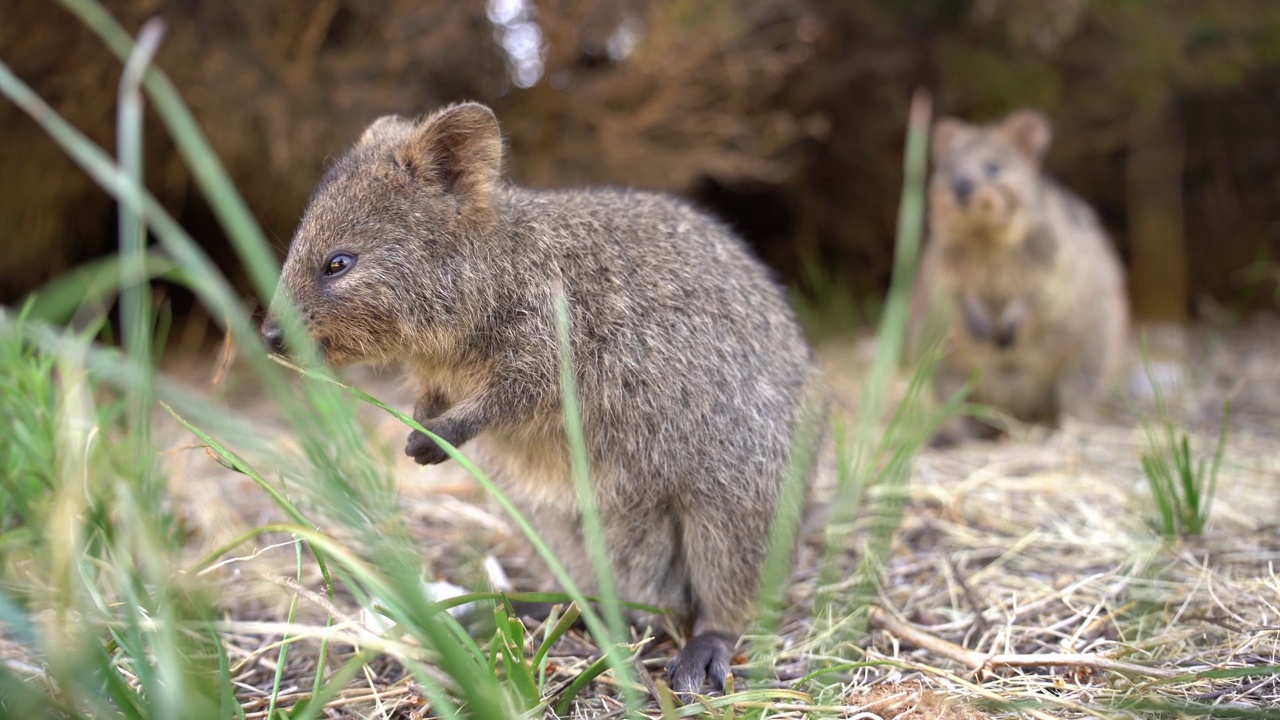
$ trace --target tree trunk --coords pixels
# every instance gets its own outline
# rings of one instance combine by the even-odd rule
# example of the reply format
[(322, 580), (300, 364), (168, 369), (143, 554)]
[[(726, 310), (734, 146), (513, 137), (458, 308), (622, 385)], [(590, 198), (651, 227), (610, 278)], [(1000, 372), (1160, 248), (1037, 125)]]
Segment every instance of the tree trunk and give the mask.
[(1170, 98), (1162, 92), (1158, 97), (1145, 99), (1129, 121), (1129, 148), (1125, 181), (1131, 255), (1130, 288), (1135, 319), (1178, 323), (1186, 320), (1188, 304), (1187, 289), (1187, 257), (1183, 234), (1182, 178), (1184, 165), (1184, 133)]

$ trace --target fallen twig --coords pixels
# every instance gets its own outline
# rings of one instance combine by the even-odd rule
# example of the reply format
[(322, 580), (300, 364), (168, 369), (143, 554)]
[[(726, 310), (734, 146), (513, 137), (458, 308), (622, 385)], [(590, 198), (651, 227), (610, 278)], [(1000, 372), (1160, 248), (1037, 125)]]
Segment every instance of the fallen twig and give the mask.
[(1051, 666), (1084, 668), (1109, 671), (1124, 674), (1158, 678), (1170, 678), (1186, 675), (1186, 671), (1178, 669), (1155, 668), (1088, 654), (1068, 653), (1020, 654), (988, 654), (970, 650), (926, 632), (899, 620), (881, 608), (871, 607), (869, 614), (869, 624), (921, 648), (964, 664), (980, 677), (998, 667), (1032, 667)]

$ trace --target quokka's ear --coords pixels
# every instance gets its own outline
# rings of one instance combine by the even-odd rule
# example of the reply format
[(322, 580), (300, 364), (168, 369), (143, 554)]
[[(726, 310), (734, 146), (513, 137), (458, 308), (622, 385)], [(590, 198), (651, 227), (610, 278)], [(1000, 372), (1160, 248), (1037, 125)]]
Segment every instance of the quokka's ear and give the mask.
[(397, 149), (397, 160), (410, 169), (419, 180), (439, 184), (444, 192), (454, 195), (464, 207), (482, 208), (487, 207), (500, 176), (503, 150), (501, 135), (497, 120), (489, 108), (479, 103), (469, 102), (447, 107), (428, 117), (411, 130), (409, 139)]
[(361, 145), (398, 139), (406, 137), (414, 125), (411, 121), (397, 115), (389, 115), (378, 118), (366, 128), (359, 141)]
[(935, 163), (952, 152), (955, 146), (960, 139), (973, 132), (973, 126), (954, 117), (941, 117), (934, 124), (932, 131), (930, 144), (932, 157)]
[(1007, 116), (1000, 124), (1000, 129), (1019, 152), (1032, 162), (1038, 164), (1049, 146), (1052, 134), (1050, 122), (1043, 113), (1032, 109), (1021, 109)]

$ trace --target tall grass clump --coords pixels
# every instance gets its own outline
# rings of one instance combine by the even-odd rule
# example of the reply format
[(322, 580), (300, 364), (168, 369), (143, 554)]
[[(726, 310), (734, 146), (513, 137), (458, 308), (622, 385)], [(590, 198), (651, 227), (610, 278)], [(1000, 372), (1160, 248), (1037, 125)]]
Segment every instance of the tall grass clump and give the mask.
[(1190, 434), (1172, 418), (1159, 383), (1153, 378), (1144, 354), (1144, 362), (1156, 402), (1156, 419), (1143, 421), (1143, 425), (1147, 438), (1147, 450), (1141, 454), (1140, 463), (1150, 489), (1154, 515), (1151, 526), (1164, 537), (1171, 540), (1183, 537), (1202, 536), (1207, 524), (1229, 433), (1231, 397), (1225, 399), (1222, 406), (1222, 423), (1216, 444), (1211, 454), (1194, 457)]
[(832, 427), (836, 448), (836, 491), (825, 536), (826, 548), (820, 564), (814, 612), (815, 640), (821, 655), (844, 659), (860, 653), (856, 645), (864, 635), (867, 606), (874, 602), (893, 533), (898, 529), (907, 499), (913, 459), (942, 418), (958, 409), (959, 398), (948, 399), (941, 408), (929, 409), (928, 384), (939, 355), (935, 348), (915, 365), (905, 392), (890, 415), (887, 426), (882, 424), (891, 399), (890, 392), (902, 364), (908, 339), (910, 297), (924, 229), (925, 186), (931, 106), (929, 95), (921, 90), (913, 98), (907, 127), (904, 160), (904, 181), (899, 210), (893, 275), (877, 328), (877, 345), (871, 366), (864, 378), (859, 402), (848, 425), (839, 421)]
[[(54, 444), (55, 398), (52, 357), (41, 353), (17, 334), (0, 334), (0, 473), (0, 552), (26, 542), (33, 530), (41, 527), (54, 486)], [(15, 322), (20, 324), (26, 320), (30, 307), (29, 302), (16, 317)]]
[[(121, 351), (5, 311), (0, 317), (5, 384), (6, 434), (5, 537), (45, 514), (40, 530), (26, 526), (31, 562), (2, 578), (0, 622), (17, 658), (0, 666), (0, 702), (6, 709), (75, 717), (181, 718), (243, 717), (233, 677), (244, 665), (228, 656), (228, 634), (237, 628), (221, 616), (228, 597), (212, 571), (229, 554), (261, 537), (294, 538), (298, 581), (305, 562), (319, 570), (321, 595), (333, 600), (340, 589), (389, 618), (394, 628), (382, 636), (329, 619), (326, 627), (283, 630), (273, 659), (283, 668), (302, 631), (320, 639), (313, 678), (290, 701), (289, 718), (313, 718), (378, 655), (389, 655), (407, 668), (437, 716), (495, 718), (542, 713), (552, 702), (569, 703), (575, 690), (527, 680), (535, 675), (528, 660), (560, 636), (549, 632), (539, 648), (509, 621), (500, 622), (492, 653), (482, 649), (424, 588), (421, 556), (399, 518), (388, 459), (372, 448), (354, 411), (369, 398), (340, 385), (300, 347), (305, 371), (269, 362), (249, 312), (206, 255), (147, 191), (142, 176), (141, 110), (144, 97), (159, 113), (263, 298), (270, 298), (279, 268), (267, 244), (172, 85), (149, 61), (162, 37), (162, 27), (149, 22), (137, 43), (93, 0), (64, 1), (126, 64), (119, 97), (118, 157), (112, 157), (64, 120), (0, 61), (0, 91), (31, 117), (120, 204), (120, 252), (115, 261), (86, 269), (101, 308), (118, 298)], [(298, 447), (290, 451), (272, 444), (256, 420), (187, 391), (155, 371), (157, 335), (149, 281), (158, 273), (189, 287), (234, 340), (251, 372), (280, 410)], [(163, 407), (225, 466), (252, 478), (283, 519), (254, 529), (195, 564), (184, 561), (157, 460), (151, 418)], [(606, 660), (625, 685), (630, 652), (614, 653), (611, 634), (571, 583), (567, 585), (578, 604), (561, 618), (582, 614), (599, 638)], [(334, 640), (360, 649), (340, 663), (328, 653)], [(267, 712), (284, 711), (277, 672)], [(530, 539), (562, 576), (564, 572), (534, 534)], [(298, 328), (296, 313), (282, 307), (286, 327)], [(67, 310), (65, 283), (54, 305)], [(477, 475), (479, 471), (451, 448), (450, 454)], [(17, 556), (5, 545), (6, 571)]]
[[(200, 589), (176, 572), (179, 547), (173, 514), (147, 473), (155, 455), (139, 455), (131, 436), (127, 397), (104, 385), (87, 366), (91, 345), (84, 337), (60, 336), (56, 345), (38, 344), (24, 315), (0, 314), (0, 346), (5, 347), (0, 372), (15, 383), (5, 388), (5, 428), (0, 453), (28, 458), (20, 472), (42, 476), (39, 483), (5, 483), (5, 505), (23, 502), (22, 533), (6, 533), (0, 605), (8, 661), (0, 675), (0, 697), (9, 711), (19, 710), (32, 716), (95, 717), (198, 717), (219, 712), (218, 655), (209, 630), (214, 616)], [(34, 385), (41, 376), (47, 384), (39, 394), (23, 398), (9, 396), (10, 388)]]
[(1218, 471), (1224, 454), (1227, 433), (1226, 414), (1230, 409), (1224, 404), (1224, 424), (1212, 456), (1201, 456), (1197, 462), (1193, 459), (1188, 435), (1166, 426), (1162, 437), (1150, 439), (1150, 449), (1142, 455), (1141, 464), (1149, 485), (1156, 512), (1152, 526), (1166, 538), (1193, 537), (1202, 535), (1206, 526), (1217, 482)]

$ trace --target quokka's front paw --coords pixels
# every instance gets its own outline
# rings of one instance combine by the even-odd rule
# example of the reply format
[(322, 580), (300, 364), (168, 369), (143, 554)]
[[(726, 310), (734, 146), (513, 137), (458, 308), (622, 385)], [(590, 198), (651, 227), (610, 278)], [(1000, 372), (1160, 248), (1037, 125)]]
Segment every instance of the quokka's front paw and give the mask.
[[(480, 431), (480, 426), (466, 417), (452, 417), (445, 415), (422, 423), (424, 428), (455, 448), (460, 448)], [(438, 464), (449, 458), (442, 447), (424, 433), (416, 430), (410, 433), (405, 453), (421, 465)]]
[(428, 436), (417, 430), (410, 433), (405, 450), (406, 454), (411, 457), (420, 465), (432, 465), (441, 463), (450, 458), (444, 449)]

